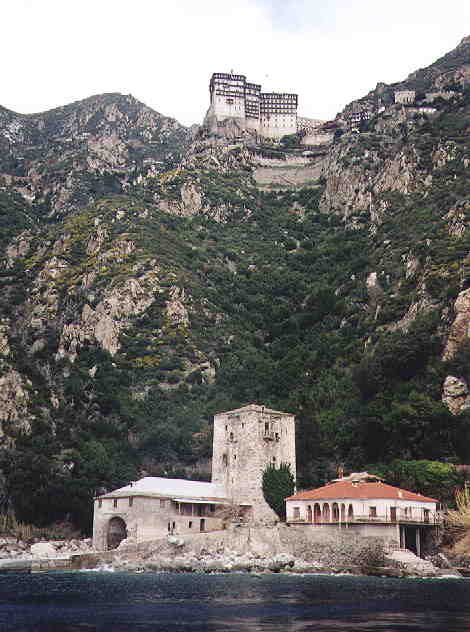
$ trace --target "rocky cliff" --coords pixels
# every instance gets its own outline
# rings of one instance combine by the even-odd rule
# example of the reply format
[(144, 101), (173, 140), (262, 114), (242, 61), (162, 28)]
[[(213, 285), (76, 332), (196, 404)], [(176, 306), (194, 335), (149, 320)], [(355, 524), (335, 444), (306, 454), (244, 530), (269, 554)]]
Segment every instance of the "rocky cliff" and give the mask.
[[(468, 37), (455, 51), (397, 86), (383, 86), (346, 108), (336, 123), (339, 132), (328, 146), (306, 150), (245, 139), (215, 137), (203, 129), (190, 131), (126, 95), (100, 95), (43, 114), (21, 115), (0, 108), (0, 211), (3, 302), (0, 307), (0, 426), (4, 508), (13, 507), (20, 519), (43, 523), (68, 516), (86, 526), (93, 492), (120, 485), (144, 473), (205, 477), (210, 469), (211, 414), (256, 400), (295, 413), (298, 419), (300, 476), (303, 484), (321, 483), (340, 464), (359, 469), (369, 463), (386, 463), (394, 457), (464, 462), (468, 459), (469, 347), (468, 269), (469, 235), (469, 96), (466, 74), (470, 62)], [(397, 87), (452, 91), (451, 97), (434, 102), (433, 113), (383, 100), (384, 109), (377, 108), (377, 95), (392, 94)], [(374, 114), (358, 132), (340, 126), (348, 113), (368, 102)]]

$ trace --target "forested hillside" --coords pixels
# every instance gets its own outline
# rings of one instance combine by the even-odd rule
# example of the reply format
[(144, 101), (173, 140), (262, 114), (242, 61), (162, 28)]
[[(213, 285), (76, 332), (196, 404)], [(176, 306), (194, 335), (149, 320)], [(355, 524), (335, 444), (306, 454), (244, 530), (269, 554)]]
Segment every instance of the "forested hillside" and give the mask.
[[(466, 78), (470, 60), (468, 37), (453, 52), (416, 77), (428, 77), (421, 89), (445, 89), (453, 95), (435, 101), (432, 113), (390, 104), (371, 118), (358, 134), (343, 128), (328, 149), (311, 158), (322, 175), (317, 181), (285, 188), (259, 188), (254, 177), (262, 148), (208, 136), (202, 128), (197, 135), (127, 96), (103, 95), (40, 115), (19, 115), (0, 109), (0, 234), (2, 298), (0, 309), (0, 458), (3, 511), (14, 510), (19, 520), (44, 524), (67, 518), (88, 529), (93, 493), (102, 488), (110, 489), (146, 474), (209, 477), (212, 414), (254, 401), (297, 415), (298, 487), (321, 484), (341, 468), (357, 470), (368, 468), (428, 493), (447, 480), (441, 496), (448, 499), (461, 478), (445, 464), (470, 463), (470, 341), (469, 238), (470, 92)], [(283, 144), (270, 147), (274, 156), (295, 151)], [(361, 107), (362, 100), (345, 108)]]

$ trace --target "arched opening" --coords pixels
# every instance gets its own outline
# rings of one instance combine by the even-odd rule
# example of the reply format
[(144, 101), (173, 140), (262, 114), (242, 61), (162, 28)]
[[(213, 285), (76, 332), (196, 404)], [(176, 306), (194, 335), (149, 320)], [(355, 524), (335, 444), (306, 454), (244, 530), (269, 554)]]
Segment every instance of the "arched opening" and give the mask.
[(110, 519), (108, 524), (107, 537), (107, 550), (109, 550), (117, 548), (121, 542), (123, 540), (127, 537), (127, 533), (126, 524), (122, 518), (118, 517), (114, 517)]
[(312, 522), (312, 507), (309, 505), (307, 508), (307, 520), (308, 522)]
[(316, 503), (315, 502), (314, 509), (314, 523), (320, 523), (321, 521), (322, 514), (320, 504)]
[(341, 522), (345, 522), (346, 512), (345, 505), (343, 502), (341, 505), (340, 512), (341, 518)]
[(323, 509), (323, 522), (330, 522), (330, 509), (329, 504), (325, 503), (324, 502)]
[(353, 521), (354, 519), (354, 512), (352, 504), (349, 504), (348, 511), (348, 521)]
[(338, 522), (339, 520), (339, 507), (337, 503), (333, 503), (332, 510), (332, 521), (334, 522)]

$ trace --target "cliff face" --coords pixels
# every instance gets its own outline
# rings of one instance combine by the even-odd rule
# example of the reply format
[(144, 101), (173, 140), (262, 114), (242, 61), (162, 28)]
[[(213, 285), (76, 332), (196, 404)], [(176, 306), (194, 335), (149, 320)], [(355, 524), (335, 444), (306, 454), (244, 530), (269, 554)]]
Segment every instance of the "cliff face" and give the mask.
[[(470, 97), (464, 80), (469, 58), (467, 39), (454, 52), (396, 86), (412, 88), (419, 77), (424, 90), (451, 87), (454, 95), (437, 103), (433, 114), (392, 104), (374, 115), (360, 134), (345, 130), (330, 145), (308, 151), (256, 144), (252, 139), (223, 139), (185, 128), (125, 95), (101, 95), (42, 114), (24, 116), (0, 108), (0, 209), (3, 300), (0, 307), (0, 430), (6, 505), (12, 504), (21, 519), (46, 522), (68, 514), (80, 521), (95, 490), (121, 485), (144, 473), (203, 476), (210, 468), (211, 415), (255, 400), (293, 413), (298, 417), (300, 475), (305, 485), (321, 482), (339, 462), (355, 468), (399, 454), (404, 457), (466, 460), (468, 392), (469, 143)], [(396, 88), (382, 85), (364, 98), (372, 104)], [(344, 112), (363, 107), (364, 99), (349, 105)]]

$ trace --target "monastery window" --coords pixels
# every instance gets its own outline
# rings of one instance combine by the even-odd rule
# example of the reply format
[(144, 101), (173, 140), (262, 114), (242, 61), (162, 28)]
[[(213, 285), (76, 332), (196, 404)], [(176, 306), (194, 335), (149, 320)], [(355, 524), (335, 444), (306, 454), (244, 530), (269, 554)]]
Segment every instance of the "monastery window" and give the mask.
[(272, 463), (275, 464), (276, 462), (276, 458), (274, 455), (272, 458)]
[(224, 467), (225, 465), (225, 468), (228, 464), (228, 459), (227, 454), (223, 454), (222, 457), (222, 463)]
[(377, 510), (375, 506), (371, 506), (370, 508), (369, 506), (369, 517), (373, 518), (377, 517)]
[(300, 507), (294, 507), (293, 510), (293, 519), (295, 520), (300, 519)]
[(160, 508), (165, 508), (166, 506), (166, 500), (164, 499), (160, 499)]
[(117, 508), (118, 499), (115, 498), (113, 501), (113, 507), (116, 508)]
[(234, 436), (233, 432), (230, 432), (229, 440), (233, 442), (234, 440)]
[(188, 528), (192, 528), (192, 521), (189, 521), (188, 524)]
[(129, 497), (128, 502), (129, 500), (129, 507), (132, 507), (133, 505), (133, 499), (134, 501), (133, 497)]

